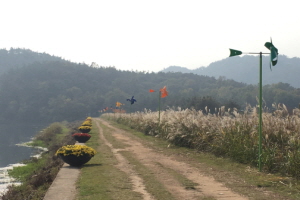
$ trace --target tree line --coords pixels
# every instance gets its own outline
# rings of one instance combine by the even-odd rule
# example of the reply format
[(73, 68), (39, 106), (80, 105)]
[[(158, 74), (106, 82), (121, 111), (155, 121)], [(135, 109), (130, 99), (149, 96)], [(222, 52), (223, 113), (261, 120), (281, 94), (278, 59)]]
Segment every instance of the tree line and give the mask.
[[(158, 110), (159, 93), (159, 89), (166, 86), (169, 94), (166, 98), (161, 99), (161, 108), (166, 109), (169, 107), (194, 108), (198, 110), (203, 110), (207, 107), (213, 113), (216, 107), (225, 106), (228, 108), (234, 108), (243, 109), (247, 103), (253, 105), (257, 105), (258, 85), (251, 85), (230, 80), (225, 79), (221, 77), (217, 79), (213, 77), (182, 73), (166, 73), (162, 72), (156, 73), (117, 70), (113, 67), (97, 67), (79, 63), (73, 63), (62, 59), (60, 60), (35, 62), (19, 68), (11, 68), (5, 72), (0, 77), (0, 120), (27, 121), (29, 122), (33, 120), (46, 122), (82, 120), (89, 116), (95, 117), (100, 115), (103, 108), (115, 108), (117, 102), (124, 104), (120, 107), (128, 112), (142, 111), (145, 109)], [(263, 92), (264, 106), (272, 107), (272, 103), (284, 103), (287, 107), (291, 109), (299, 106), (300, 98), (300, 89), (290, 86), (288, 83), (280, 83), (263, 86)], [(126, 100), (133, 96), (137, 101), (132, 105)], [(156, 90), (150, 94), (149, 89)], [(110, 112), (113, 110), (109, 110), (105, 112)]]

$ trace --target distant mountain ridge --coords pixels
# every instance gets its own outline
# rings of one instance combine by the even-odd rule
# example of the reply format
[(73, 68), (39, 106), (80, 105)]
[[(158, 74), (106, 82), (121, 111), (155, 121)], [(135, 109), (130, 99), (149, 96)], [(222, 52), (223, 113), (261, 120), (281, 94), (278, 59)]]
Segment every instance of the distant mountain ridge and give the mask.
[[(196, 69), (191, 70), (184, 67), (176, 66), (171, 66), (161, 71), (162, 72), (172, 72), (193, 73), (199, 75), (210, 76), (210, 77), (231, 79), (240, 82), (254, 85), (258, 84), (259, 76), (259, 56), (252, 56), (247, 55), (239, 57), (239, 56), (227, 58), (222, 60), (211, 63), (208, 67), (200, 67)], [(263, 56), (262, 65), (263, 63), (263, 85), (272, 84), (281, 82), (283, 83), (287, 83), (296, 88), (300, 88), (300, 58), (295, 57), (293, 58), (289, 58), (284, 55), (279, 55), (278, 64), (270, 69), (270, 65), (269, 56)]]

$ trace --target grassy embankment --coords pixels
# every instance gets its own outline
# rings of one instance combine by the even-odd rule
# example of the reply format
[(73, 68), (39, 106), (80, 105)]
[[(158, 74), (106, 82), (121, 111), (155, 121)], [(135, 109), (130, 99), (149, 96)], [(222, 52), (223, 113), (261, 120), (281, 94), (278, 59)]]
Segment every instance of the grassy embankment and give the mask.
[[(244, 164), (237, 163), (229, 159), (218, 157), (208, 153), (201, 153), (189, 148), (175, 146), (163, 139), (146, 135), (142, 133), (129, 128), (129, 127), (112, 122), (117, 127), (129, 131), (134, 135), (140, 138), (145, 144), (157, 149), (167, 155), (180, 155), (181, 159), (195, 166), (200, 163), (205, 174), (213, 176), (217, 180), (224, 183), (228, 187), (237, 192), (253, 199), (272, 199), (275, 197), (265, 195), (265, 191), (273, 192), (285, 199), (300, 199), (299, 186), (299, 182), (288, 177), (283, 177), (279, 175), (260, 172), (257, 169)], [(114, 167), (117, 163), (116, 159), (109, 148), (99, 138), (97, 128), (93, 122), (92, 137), (86, 144), (94, 149), (98, 152), (92, 160), (83, 166), (81, 176), (77, 184), (78, 190), (77, 199), (84, 200), (96, 200), (100, 199), (104, 200), (115, 199), (138, 199), (142, 198), (139, 194), (133, 191), (129, 179), (125, 173)], [(127, 152), (122, 152), (122, 155), (134, 165), (136, 170), (146, 183), (146, 189), (158, 199), (174, 199), (164, 188), (160, 183), (151, 176), (145, 167), (135, 158)], [(106, 138), (115, 148), (122, 148), (122, 144), (115, 141), (111, 134), (112, 130), (101, 124)], [(175, 174), (181, 184), (187, 188), (192, 188), (194, 183), (181, 176), (180, 174)], [(204, 199), (212, 199), (214, 198), (208, 197)]]
[(74, 141), (71, 135), (77, 125), (76, 123), (72, 124), (64, 123), (53, 123), (36, 136), (33, 141), (27, 144), (31, 146), (36, 146), (43, 147), (48, 149), (48, 151), (43, 153), (40, 158), (31, 158), (22, 162), (26, 164), (26, 166), (16, 167), (11, 171), (9, 173), (12, 177), (22, 182), (22, 185), (18, 186), (14, 186), (10, 187), (8, 192), (1, 198), (4, 200), (22, 200), (26, 199), (35, 200), (39, 200), (43, 198), (48, 189), (55, 178), (59, 170), (63, 163), (58, 157), (54, 155), (57, 149), (61, 146), (68, 144), (74, 144)]

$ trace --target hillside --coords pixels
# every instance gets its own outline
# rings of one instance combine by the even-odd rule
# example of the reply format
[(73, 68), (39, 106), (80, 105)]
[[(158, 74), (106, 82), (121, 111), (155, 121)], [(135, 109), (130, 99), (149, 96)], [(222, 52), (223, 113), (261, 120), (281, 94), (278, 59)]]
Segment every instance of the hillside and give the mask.
[(15, 49), (11, 48), (10, 50), (2, 49), (0, 49), (0, 74), (2, 74), (10, 69), (16, 69), (35, 62), (52, 61), (57, 61), (62, 60), (61, 58), (44, 53), (40, 53), (34, 52), (28, 49), (21, 49), (19, 48)]
[[(82, 64), (74, 63), (54, 57), (58, 61), (46, 60), (38, 61), (19, 53), (15, 55), (16, 59), (25, 60), (23, 67), (12, 68), (0, 75), (0, 120), (3, 121), (45, 121), (50, 122), (67, 120), (70, 121), (83, 119), (87, 116), (99, 116), (104, 108), (111, 108), (114, 109), (117, 101), (123, 104), (122, 108), (129, 112), (142, 111), (145, 109), (158, 110), (158, 90), (166, 85), (169, 95), (165, 98), (161, 99), (161, 109), (168, 109), (169, 107), (194, 108), (198, 110), (204, 110), (206, 106), (213, 112), (218, 108), (225, 104), (226, 108), (235, 108), (243, 109), (247, 103), (255, 106), (258, 92), (257, 86), (249, 85), (231, 80), (187, 73), (151, 73), (127, 71), (118, 70), (112, 67), (95, 67)], [(289, 109), (299, 106), (300, 98), (300, 90), (292, 87), (289, 84), (281, 83), (264, 86), (263, 98), (266, 106), (271, 107), (273, 103), (285, 103)], [(132, 105), (126, 99), (133, 97), (138, 101)], [(149, 89), (157, 91), (149, 94)], [(110, 109), (106, 112), (113, 112)]]
[[(227, 58), (213, 63), (206, 67), (200, 67), (196, 69), (192, 70), (183, 67), (175, 66), (171, 66), (161, 71), (163, 72), (173, 72), (192, 73), (207, 76), (211, 76), (216, 78), (223, 77), (247, 84), (258, 84), (259, 70), (259, 60), (258, 56), (254, 56), (244, 55), (246, 56), (239, 57), (239, 56)], [(289, 58), (283, 55), (279, 55), (279, 60), (276, 66), (272, 67), (272, 70), (270, 70), (269, 56), (263, 56), (263, 85), (271, 84), (275, 84), (280, 82), (287, 83), (296, 88), (300, 88), (299, 76), (300, 72), (300, 58)]]

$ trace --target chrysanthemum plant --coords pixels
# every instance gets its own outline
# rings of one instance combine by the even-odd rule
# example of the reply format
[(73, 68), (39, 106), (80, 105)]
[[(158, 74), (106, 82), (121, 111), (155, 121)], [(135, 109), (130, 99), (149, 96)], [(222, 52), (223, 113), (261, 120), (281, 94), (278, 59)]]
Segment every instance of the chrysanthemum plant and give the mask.
[(89, 155), (87, 156), (93, 157), (96, 153), (96, 151), (92, 148), (85, 145), (65, 145), (67, 146), (63, 146), (57, 150), (56, 154), (57, 156), (60, 155), (64, 156), (73, 155), (78, 156), (76, 157), (82, 156)]
[(82, 130), (91, 130), (91, 127), (89, 126), (81, 126), (77, 129)]
[(86, 120), (80, 125), (83, 126), (92, 126), (92, 122), (88, 120)]

